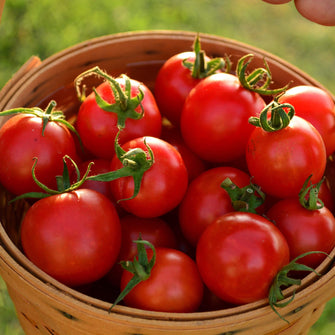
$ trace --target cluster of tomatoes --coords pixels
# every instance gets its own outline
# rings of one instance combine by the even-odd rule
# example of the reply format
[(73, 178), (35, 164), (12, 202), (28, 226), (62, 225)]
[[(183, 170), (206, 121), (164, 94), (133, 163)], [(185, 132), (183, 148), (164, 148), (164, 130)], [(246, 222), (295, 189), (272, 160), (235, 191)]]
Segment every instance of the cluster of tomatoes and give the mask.
[[(72, 287), (80, 287), (99, 282), (115, 287), (117, 292), (122, 292), (117, 301), (123, 300), (126, 305), (149, 310), (169, 312), (192, 312), (248, 303), (268, 296), (280, 270), (293, 264), (292, 269), (309, 270), (316, 268), (335, 245), (335, 224), (332, 194), (324, 177), (328, 158), (335, 150), (335, 113), (333, 100), (323, 89), (310, 86), (299, 86), (288, 89), (268, 89), (272, 79), (267, 67), (247, 73), (253, 55), (242, 57), (236, 67), (236, 72), (231, 72), (229, 58), (209, 58), (200, 48), (200, 41), (196, 38), (193, 51), (180, 53), (167, 60), (158, 72), (153, 93), (145, 84), (125, 75), (115, 78), (96, 67), (75, 78), (75, 86), (81, 103), (74, 125), (68, 122), (52, 100), (45, 111), (38, 108), (22, 108), (1, 112), (2, 116), (14, 114), (0, 129), (0, 183), (18, 199), (29, 198), (30, 207), (23, 218), (20, 233), (23, 251), (34, 264), (59, 281)], [(101, 77), (105, 80), (86, 97), (83, 83), (90, 74)], [(266, 103), (265, 95), (275, 97)]]

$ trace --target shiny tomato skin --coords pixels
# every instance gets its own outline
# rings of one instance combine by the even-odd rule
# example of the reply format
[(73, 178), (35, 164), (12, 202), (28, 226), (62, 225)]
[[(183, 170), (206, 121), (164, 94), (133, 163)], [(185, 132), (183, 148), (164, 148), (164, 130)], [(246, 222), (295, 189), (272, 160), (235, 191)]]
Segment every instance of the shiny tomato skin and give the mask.
[(200, 273), (205, 284), (216, 296), (227, 302), (234, 304), (244, 304), (268, 297), (269, 288), (274, 278), (280, 269), (289, 262), (289, 250), (287, 242), (281, 232), (270, 221), (259, 215), (250, 213), (232, 212), (220, 217), (207, 227), (198, 242), (196, 253), (196, 260)]
[[(192, 88), (196, 86), (202, 79), (194, 78), (190, 70), (182, 64), (185, 59), (190, 62), (195, 61), (195, 53), (191, 51), (175, 54), (167, 60), (160, 69), (156, 77), (154, 94), (161, 113), (173, 124), (179, 128), (180, 122), (180, 117), (185, 100)], [(206, 61), (210, 60), (210, 58), (206, 56)]]
[[(147, 152), (149, 152), (144, 143), (144, 139), (153, 152), (154, 162), (152, 166), (144, 173), (139, 192), (134, 199), (120, 201), (119, 204), (128, 212), (139, 217), (147, 218), (152, 217), (157, 217), (165, 214), (179, 205), (187, 189), (188, 183), (188, 174), (183, 160), (179, 152), (169, 143), (161, 139), (150, 136), (137, 138), (126, 143), (122, 147), (125, 151), (129, 151), (130, 149), (139, 148)], [(134, 183), (132, 177), (122, 177), (111, 182), (111, 187), (112, 193), (116, 201), (132, 197), (134, 192)], [(119, 159), (115, 156), (111, 163), (111, 169), (116, 170), (123, 167)]]
[[(177, 313), (187, 313), (197, 311), (201, 303), (203, 296), (203, 284), (195, 262), (189, 256), (178, 250), (166, 248), (156, 248), (156, 261), (149, 278), (135, 286), (125, 298), (123, 302), (128, 306), (146, 310)], [(121, 290), (123, 290), (133, 275), (124, 269), (121, 279)], [(151, 259), (152, 255), (152, 251), (148, 250), (148, 258)]]
[(107, 280), (115, 286), (119, 287), (122, 272), (122, 268), (119, 262), (128, 260), (132, 261), (137, 254), (137, 246), (134, 241), (138, 240), (140, 236), (144, 240), (150, 242), (155, 248), (162, 247), (177, 249), (177, 239), (174, 232), (167, 222), (160, 218), (140, 218), (129, 214), (120, 218), (120, 221), (122, 233), (122, 237), (121, 248), (119, 253), (118, 260), (111, 270), (107, 275)]
[(297, 86), (288, 89), (279, 99), (279, 103), (290, 103), (294, 108), (295, 114), (309, 121), (320, 133), (325, 143), (327, 156), (331, 155), (335, 150), (335, 107), (334, 102), (329, 94), (324, 90), (318, 87), (303, 85)]
[(63, 158), (66, 154), (77, 162), (77, 156), (75, 143), (71, 132), (62, 124), (55, 122), (48, 122), (45, 129), (44, 136), (42, 134), (43, 123), (42, 118), (27, 114), (17, 114), (8, 120), (0, 129), (0, 155), (1, 159), (0, 168), (0, 181), (5, 188), (16, 195), (34, 191), (41, 192), (40, 188), (34, 181), (32, 175), (32, 168), (34, 161), (34, 157), (38, 158), (35, 172), (38, 180), (45, 184), (50, 188), (57, 189), (56, 184), (56, 175), (62, 175), (63, 169)]
[(195, 247), (203, 231), (218, 217), (229, 212), (234, 211), (229, 194), (220, 185), (224, 179), (229, 178), (239, 187), (243, 187), (250, 184), (250, 176), (246, 173), (238, 169), (231, 167), (217, 167), (205, 171), (191, 182), (182, 202), (179, 207), (179, 223), (183, 234), (191, 245)]
[(265, 106), (265, 102), (261, 96), (242, 87), (237, 77), (231, 74), (223, 73), (219, 73), (210, 76), (201, 81), (189, 94), (185, 102), (181, 116), (181, 132), (185, 142), (192, 151), (196, 153), (199, 157), (209, 162), (222, 163), (231, 162), (243, 157), (249, 136), (253, 129), (252, 125), (248, 123), (248, 119), (253, 116), (258, 116)]
[[(290, 250), (290, 257), (292, 259), (306, 252), (315, 251), (322, 251), (330, 254), (335, 245), (335, 219), (332, 213), (325, 207), (315, 210), (309, 210), (303, 207), (296, 198), (289, 198), (280, 201), (270, 208), (266, 215), (269, 219), (273, 220), (275, 224), (285, 237), (288, 243)], [(311, 254), (297, 261), (306, 265), (315, 268), (325, 259), (326, 255), (322, 254)]]
[(275, 132), (267, 132), (258, 127), (254, 129), (249, 139), (246, 152), (247, 166), (255, 184), (261, 187), (265, 193), (278, 198), (292, 197), (298, 195), (304, 183), (309, 176), (312, 175), (311, 182), (316, 183), (320, 181), (325, 171), (326, 163), (326, 152), (324, 143), (320, 134), (309, 122), (295, 115), (291, 121), (288, 127)]
[(96, 191), (87, 189), (83, 189), (43, 198), (32, 205), (23, 219), (21, 230), (21, 239), (24, 252), (31, 261), (42, 270), (57, 280), (71, 287), (92, 283), (105, 275), (115, 263), (120, 249), (121, 239), (121, 229), (118, 215), (113, 205), (108, 198)]
[[(77, 117), (76, 126), (85, 147), (89, 152), (98, 158), (112, 159), (114, 155), (114, 141), (118, 131), (117, 124), (117, 117), (115, 113), (104, 111), (96, 103), (94, 92), (90, 93), (81, 105)], [(145, 95), (142, 101), (144, 112), (143, 116), (140, 120), (127, 119), (125, 125), (125, 129), (120, 133), (119, 140), (120, 145), (134, 138), (147, 135), (152, 136), (159, 137), (161, 132), (161, 115), (152, 92), (143, 83), (131, 78), (131, 94), (134, 98), (139, 92), (139, 86)], [(107, 81), (97, 86), (96, 91), (100, 94), (103, 99), (109, 103), (115, 102), (115, 100), (111, 86)], [(124, 79), (120, 78), (116, 79), (124, 90)], [(140, 105), (135, 109), (138, 113), (142, 112)]]

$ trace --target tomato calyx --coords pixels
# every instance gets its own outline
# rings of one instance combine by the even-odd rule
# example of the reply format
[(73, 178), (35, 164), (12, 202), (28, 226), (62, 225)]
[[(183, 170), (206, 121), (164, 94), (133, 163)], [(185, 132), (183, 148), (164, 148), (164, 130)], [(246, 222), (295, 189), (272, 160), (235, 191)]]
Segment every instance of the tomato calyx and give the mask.
[(287, 90), (289, 84), (281, 88), (273, 89), (269, 89), (270, 84), (272, 83), (272, 75), (268, 64), (264, 58), (264, 64), (265, 68), (260, 68), (254, 69), (251, 73), (247, 74), (247, 69), (249, 65), (254, 57), (254, 54), (247, 54), (239, 59), (237, 64), (236, 73), (242, 86), (247, 89), (263, 95), (276, 95), (283, 92)]
[(312, 176), (313, 175), (310, 175), (305, 182), (299, 194), (299, 201), (301, 205), (305, 208), (309, 210), (316, 210), (320, 209), (324, 207), (324, 203), (323, 202), (318, 196), (320, 188), (325, 179), (325, 175), (318, 183), (308, 185)]
[(234, 184), (230, 178), (226, 178), (221, 184), (221, 187), (226, 190), (231, 199), (234, 210), (237, 211), (257, 213), (256, 209), (263, 204), (265, 199), (265, 195), (258, 186), (252, 183), (246, 186), (241, 188)]
[[(263, 109), (258, 117), (250, 117), (248, 121), (251, 124), (257, 127), (261, 127), (264, 130), (268, 132), (272, 132), (280, 130), (285, 128), (289, 125), (291, 120), (295, 114), (294, 108), (291, 104), (287, 103), (279, 103), (278, 100), (279, 96), (271, 102)], [(270, 118), (268, 117), (268, 113), (270, 113)]]
[(297, 263), (298, 260), (308, 255), (312, 254), (321, 253), (325, 255), (330, 258), (330, 257), (327, 253), (320, 251), (311, 251), (302, 254), (293, 259), (290, 263), (285, 266), (279, 271), (274, 279), (272, 284), (270, 288), (268, 298), (270, 306), (275, 313), (285, 322), (289, 323), (278, 311), (276, 308), (281, 308), (286, 306), (294, 300), (297, 287), (293, 292), (291, 297), (287, 301), (281, 302), (285, 297), (283, 293), (283, 289), (294, 285), (299, 286), (301, 285), (301, 279), (297, 279), (289, 276), (289, 272), (293, 271), (314, 272), (318, 276), (322, 276), (316, 270), (310, 267), (303, 264)]
[[(81, 178), (79, 169), (76, 163), (68, 156), (63, 156), (63, 172), (62, 176), (55, 176), (57, 183), (57, 190), (52, 189), (47, 186), (38, 180), (35, 173), (36, 166), (38, 161), (37, 157), (34, 158), (34, 162), (32, 168), (32, 176), (35, 182), (44, 192), (29, 192), (18, 196), (11, 200), (12, 202), (24, 198), (34, 198), (41, 199), (52, 195), (70, 192), (80, 187), (86, 180), (90, 180), (108, 182), (124, 177), (132, 177), (134, 181), (134, 193), (130, 198), (117, 200), (119, 201), (130, 200), (137, 196), (140, 189), (142, 178), (145, 172), (151, 167), (154, 162), (154, 157), (151, 148), (147, 145), (144, 139), (144, 143), (148, 151), (149, 158), (147, 158), (147, 153), (140, 148), (135, 148), (128, 151), (123, 150), (118, 143), (118, 137), (120, 130), (115, 139), (115, 147), (116, 155), (122, 163), (123, 167), (117, 170), (91, 176), (89, 174), (91, 167), (94, 162), (90, 162), (83, 176)], [(67, 164), (68, 159), (75, 169), (77, 177), (77, 181), (71, 184), (70, 180), (69, 171)]]
[[(140, 87), (138, 87), (139, 93), (135, 97), (131, 97), (131, 82), (129, 77), (122, 73), (121, 77), (125, 83), (124, 91), (119, 82), (114, 78), (103, 71), (97, 66), (80, 74), (75, 80), (75, 86), (78, 98), (82, 103), (86, 97), (86, 87), (84, 86), (81, 92), (80, 87), (83, 79), (90, 75), (97, 75), (104, 78), (110, 85), (116, 102), (110, 104), (101, 97), (95, 88), (93, 89), (98, 106), (105, 111), (115, 113), (117, 116), (117, 125), (120, 129), (125, 127), (125, 122), (128, 118), (137, 120), (142, 118), (144, 114), (144, 110), (142, 105), (142, 101), (144, 97), (144, 94)], [(141, 109), (141, 113), (139, 113), (135, 110), (139, 105)]]
[(193, 50), (195, 54), (195, 60), (192, 62), (186, 59), (183, 60), (183, 65), (191, 71), (191, 75), (193, 78), (200, 79), (205, 78), (213, 74), (219, 70), (223, 70), (224, 72), (229, 73), (231, 68), (231, 62), (228, 56), (226, 54), (225, 59), (221, 58), (214, 58), (207, 62), (205, 60), (205, 55), (206, 57), (205, 51), (201, 49), (199, 34), (197, 34), (193, 46)]
[[(140, 235), (138, 240), (132, 241), (137, 244), (137, 256), (134, 257), (133, 261), (121, 261), (120, 263), (123, 269), (127, 270), (133, 274), (133, 276), (124, 289), (118, 296), (112, 306), (110, 307), (109, 312), (111, 312), (112, 308), (124, 299), (124, 298), (135, 286), (141, 282), (146, 280), (150, 277), (152, 268), (154, 267), (156, 260), (156, 252), (154, 246), (148, 241), (142, 239)], [(149, 247), (152, 250), (153, 254), (149, 262), (145, 246)]]
[(27, 108), (25, 107), (15, 108), (0, 112), (0, 116), (5, 116), (17, 114), (23, 114), (32, 115), (38, 117), (42, 119), (42, 135), (44, 136), (45, 129), (49, 121), (50, 122), (56, 122), (60, 123), (64, 125), (72, 132), (77, 136), (80, 142), (80, 137), (76, 129), (71, 123), (67, 121), (63, 112), (59, 110), (55, 110), (56, 106), (56, 101), (51, 100), (47, 106), (45, 110), (38, 107)]
[(119, 201), (117, 202), (134, 199), (139, 192), (143, 175), (153, 165), (154, 161), (154, 155), (149, 145), (148, 146), (144, 137), (144, 143), (148, 151), (148, 154), (140, 148), (134, 148), (126, 151), (119, 145), (118, 141), (118, 137), (121, 130), (117, 134), (115, 141), (115, 152), (117, 157), (120, 161), (122, 163), (123, 167), (117, 170), (101, 174), (95, 176), (91, 176), (87, 177), (88, 180), (105, 181), (111, 181), (123, 177), (132, 177), (134, 181), (134, 191), (133, 195), (129, 198), (117, 200)]

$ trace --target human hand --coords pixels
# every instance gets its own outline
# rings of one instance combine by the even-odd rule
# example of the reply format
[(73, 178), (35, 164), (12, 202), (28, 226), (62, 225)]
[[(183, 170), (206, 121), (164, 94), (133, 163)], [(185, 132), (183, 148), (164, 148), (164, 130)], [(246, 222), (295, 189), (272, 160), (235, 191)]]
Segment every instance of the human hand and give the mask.
[[(295, 6), (297, 10), (302, 16), (311, 21), (317, 23), (321, 25), (330, 26), (335, 26), (335, 0), (294, 0)], [(292, 0), (262, 0), (262, 1), (273, 4), (282, 4), (290, 2)]]

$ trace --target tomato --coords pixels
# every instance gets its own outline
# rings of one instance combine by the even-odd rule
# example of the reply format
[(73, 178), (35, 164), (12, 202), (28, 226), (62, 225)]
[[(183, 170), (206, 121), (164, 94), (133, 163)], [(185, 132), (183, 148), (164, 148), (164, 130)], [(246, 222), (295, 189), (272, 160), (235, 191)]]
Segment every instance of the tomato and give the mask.
[(279, 103), (287, 103), (292, 104), (295, 110), (295, 114), (309, 121), (320, 133), (325, 143), (327, 156), (331, 155), (335, 150), (335, 107), (334, 102), (329, 94), (322, 89), (317, 87), (304, 85), (289, 88), (279, 99)]
[[(172, 56), (162, 66), (157, 75), (155, 83), (155, 90), (154, 92), (157, 103), (162, 114), (174, 125), (179, 127), (180, 121), (180, 117), (185, 100), (192, 88), (196, 86), (203, 78), (192, 77), (192, 71), (185, 66), (182, 61), (186, 60), (190, 62), (194, 62), (196, 57), (195, 52), (187, 51)], [(204, 60), (209, 62), (210, 58), (206, 56)]]
[(185, 143), (178, 128), (172, 125), (166, 124), (163, 123), (161, 138), (174, 146), (182, 156), (184, 162), (188, 172), (188, 176), (189, 182), (206, 170), (208, 164), (205, 162), (192, 151), (190, 149)]
[(307, 19), (311, 21), (322, 25), (329, 26), (335, 26), (335, 4), (333, 0), (317, 0), (319, 1), (311, 0), (294, 0), (295, 6), (298, 12)]
[(269, 132), (264, 130), (260, 127), (256, 127), (251, 134), (247, 145), (246, 158), (250, 175), (254, 177), (254, 183), (258, 185), (265, 193), (278, 198), (292, 197), (298, 195), (306, 179), (312, 174), (311, 182), (314, 184), (320, 181), (325, 171), (326, 163), (326, 153), (324, 143), (320, 134), (311, 123), (298, 116), (294, 116), (288, 126), (280, 130)]
[(234, 210), (231, 199), (226, 190), (221, 187), (221, 184), (224, 179), (229, 178), (239, 187), (243, 187), (250, 184), (250, 176), (242, 171), (232, 167), (217, 167), (205, 171), (191, 182), (183, 200), (179, 207), (179, 223), (184, 236), (195, 247), (204, 229), (209, 225), (218, 217)]
[[(139, 192), (134, 199), (126, 200), (122, 200), (131, 198), (134, 193), (134, 182), (132, 177), (122, 177), (111, 182), (111, 189), (114, 197), (119, 203), (126, 211), (140, 217), (155, 217), (163, 215), (179, 205), (186, 191), (188, 184), (188, 179), (187, 170), (180, 154), (171, 144), (161, 139), (150, 136), (137, 138), (126, 143), (122, 146), (123, 150), (128, 151), (135, 148), (139, 148), (145, 151), (149, 157), (148, 150), (144, 142), (151, 148), (154, 158), (154, 163), (143, 175)], [(116, 170), (122, 168), (122, 162), (115, 156), (112, 161), (111, 166), (111, 170)]]
[(72, 134), (66, 126), (56, 121), (49, 121), (46, 126), (42, 135), (43, 123), (42, 118), (31, 114), (16, 114), (7, 121), (0, 129), (0, 155), (1, 159), (0, 168), (0, 181), (5, 188), (16, 195), (36, 191), (41, 191), (39, 187), (34, 181), (32, 177), (32, 168), (35, 156), (38, 160), (35, 172), (38, 180), (53, 189), (56, 189), (56, 175), (62, 175), (63, 169), (63, 157), (66, 155), (70, 156), (73, 160), (77, 160), (76, 145)]
[(270, 221), (259, 215), (251, 213), (231, 212), (220, 217), (207, 227), (198, 242), (196, 253), (196, 261), (202, 278), (206, 286), (217, 296), (228, 303), (241, 304), (249, 303), (268, 296), (270, 286), (278, 271), (289, 262), (289, 250), (288, 245), (282, 233)]
[[(150, 277), (146, 280), (141, 282), (137, 285), (125, 296), (124, 301), (127, 306), (138, 308), (146, 310), (165, 312), (184, 312), (182, 313), (194, 312), (198, 309), (201, 303), (203, 295), (203, 284), (201, 279), (195, 262), (189, 256), (178, 250), (166, 248), (156, 248), (156, 262), (152, 269)], [(132, 278), (133, 274), (124, 269), (121, 280), (121, 292)], [(152, 249), (147, 251), (149, 260), (152, 258)]]
[(184, 105), (181, 117), (181, 132), (187, 146), (201, 158), (211, 162), (229, 162), (239, 159), (244, 155), (247, 142), (250, 134), (254, 128), (247, 122), (250, 116), (258, 116), (265, 106), (265, 102), (259, 94), (248, 90), (242, 87), (237, 77), (233, 75), (224, 73), (218, 73), (210, 76), (201, 81), (189, 94)]
[[(290, 249), (290, 257), (293, 259), (306, 252), (313, 251), (322, 251), (328, 253), (335, 247), (335, 219), (332, 213), (325, 206), (319, 209), (311, 210), (307, 209), (302, 206), (297, 198), (282, 199), (267, 211), (267, 217), (275, 222), (276, 225), (286, 238)], [(325, 259), (326, 255), (317, 253), (303, 257), (298, 262), (306, 265), (315, 268)]]
[(133, 260), (137, 253), (137, 247), (135, 241), (141, 236), (142, 239), (148, 241), (153, 244), (156, 249), (158, 247), (177, 248), (177, 240), (173, 230), (162, 218), (141, 218), (131, 215), (126, 215), (120, 219), (122, 234), (122, 238), (121, 247), (118, 258), (118, 262), (113, 267), (107, 276), (108, 281), (119, 287), (122, 272), (122, 268), (119, 262), (122, 261)]
[(24, 252), (31, 261), (42, 270), (59, 281), (69, 286), (77, 286), (93, 282), (101, 278), (109, 271), (116, 261), (120, 249), (121, 239), (121, 229), (118, 215), (110, 200), (97, 191), (86, 189), (82, 189), (66, 193), (54, 195), (39, 200), (32, 205), (23, 219), (21, 230), (21, 239)]
[[(77, 116), (76, 127), (81, 137), (83, 143), (89, 152), (99, 158), (112, 159), (114, 155), (114, 143), (116, 135), (118, 131), (117, 124), (117, 114), (105, 111), (100, 108), (96, 101), (94, 92), (92, 92), (84, 101), (81, 105)], [(141, 119), (126, 119), (125, 126), (119, 137), (120, 144), (124, 143), (134, 138), (146, 135), (150, 136), (159, 137), (161, 132), (161, 115), (153, 95), (149, 89), (143, 84), (134, 79), (130, 79), (131, 89), (131, 97), (138, 95), (140, 89), (144, 92), (144, 97), (142, 101), (142, 105), (145, 113)], [(115, 103), (115, 98), (110, 83), (107, 81), (98, 86), (96, 90), (103, 99), (109, 103)], [(115, 79), (124, 91), (125, 88), (125, 79), (121, 77)], [(141, 113), (142, 111), (139, 105), (134, 111)]]

